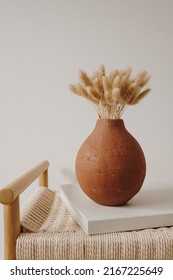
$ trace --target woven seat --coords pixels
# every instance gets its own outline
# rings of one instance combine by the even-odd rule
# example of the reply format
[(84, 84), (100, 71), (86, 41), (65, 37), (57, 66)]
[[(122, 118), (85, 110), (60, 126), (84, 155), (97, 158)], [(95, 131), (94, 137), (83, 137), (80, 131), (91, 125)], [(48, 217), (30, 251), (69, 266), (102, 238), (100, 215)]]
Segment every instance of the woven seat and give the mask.
[(22, 233), (18, 236), (16, 246), (16, 253), (17, 259), (32, 259), (43, 259), (47, 260), (54, 259), (58, 260), (69, 259), (96, 259), (100, 260), (131, 259), (156, 259), (173, 259), (173, 227), (125, 232), (118, 232), (103, 234), (90, 235), (85, 234), (81, 228), (68, 211), (63, 204), (56, 191), (53, 191), (45, 187), (40, 187), (26, 203), (22, 209), (21, 218)]

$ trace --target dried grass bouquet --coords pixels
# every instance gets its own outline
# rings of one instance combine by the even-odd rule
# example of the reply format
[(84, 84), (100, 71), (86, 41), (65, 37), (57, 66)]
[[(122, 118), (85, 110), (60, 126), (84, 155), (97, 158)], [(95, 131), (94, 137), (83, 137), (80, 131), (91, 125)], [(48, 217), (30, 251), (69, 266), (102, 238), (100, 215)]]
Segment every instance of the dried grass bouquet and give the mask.
[(99, 117), (103, 119), (119, 119), (128, 105), (135, 105), (149, 93), (151, 89), (145, 87), (149, 80), (151, 76), (146, 71), (142, 71), (137, 74), (136, 77), (131, 77), (132, 70), (130, 66), (123, 70), (115, 70), (111, 71), (109, 75), (106, 75), (105, 69), (104, 65), (101, 65), (98, 71), (94, 72), (90, 78), (87, 73), (81, 70), (79, 72), (80, 83), (74, 85), (70, 85), (70, 90), (74, 93), (87, 99), (95, 108)]

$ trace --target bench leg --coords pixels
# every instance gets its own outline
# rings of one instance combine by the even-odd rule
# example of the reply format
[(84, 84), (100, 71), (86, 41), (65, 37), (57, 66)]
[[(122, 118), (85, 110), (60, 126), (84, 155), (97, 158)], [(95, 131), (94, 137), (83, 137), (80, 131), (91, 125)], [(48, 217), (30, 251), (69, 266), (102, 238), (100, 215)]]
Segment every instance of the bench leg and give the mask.
[(16, 240), (20, 233), (20, 215), (19, 196), (10, 204), (4, 205), (4, 254), (5, 260), (15, 260), (16, 258)]

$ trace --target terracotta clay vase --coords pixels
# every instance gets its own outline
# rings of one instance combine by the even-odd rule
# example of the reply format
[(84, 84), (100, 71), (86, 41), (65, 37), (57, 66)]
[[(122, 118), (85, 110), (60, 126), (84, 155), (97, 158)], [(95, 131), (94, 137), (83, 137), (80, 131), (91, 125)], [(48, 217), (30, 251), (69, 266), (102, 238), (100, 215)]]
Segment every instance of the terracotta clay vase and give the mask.
[(124, 204), (137, 194), (141, 188), (146, 174), (146, 163), (144, 154), (139, 144), (131, 134), (126, 129), (122, 119), (115, 120), (111, 119), (98, 119), (94, 130), (84, 142), (78, 152), (76, 159), (76, 175), (80, 186), (86, 195), (98, 204), (110, 206), (115, 206)]

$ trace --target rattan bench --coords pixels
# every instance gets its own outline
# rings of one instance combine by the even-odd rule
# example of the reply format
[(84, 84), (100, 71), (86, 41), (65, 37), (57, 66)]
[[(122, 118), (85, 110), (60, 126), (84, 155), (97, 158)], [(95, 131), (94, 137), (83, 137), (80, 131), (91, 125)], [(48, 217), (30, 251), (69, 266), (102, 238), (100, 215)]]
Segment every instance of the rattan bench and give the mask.
[[(47, 260), (52, 259), (58, 260), (69, 259), (69, 260), (76, 259), (103, 259), (107, 260), (116, 259), (150, 259), (173, 259), (173, 227), (141, 230), (136, 231), (107, 233), (103, 234), (89, 235), (85, 234), (78, 224), (71, 215), (62, 202), (56, 190), (48, 189), (48, 161), (44, 161), (4, 188), (0, 192), (0, 202), (4, 204), (4, 227), (5, 249), (5, 259), (43, 259)], [(19, 204), (19, 195), (39, 176), (39, 187), (27, 201), (20, 211)]]

